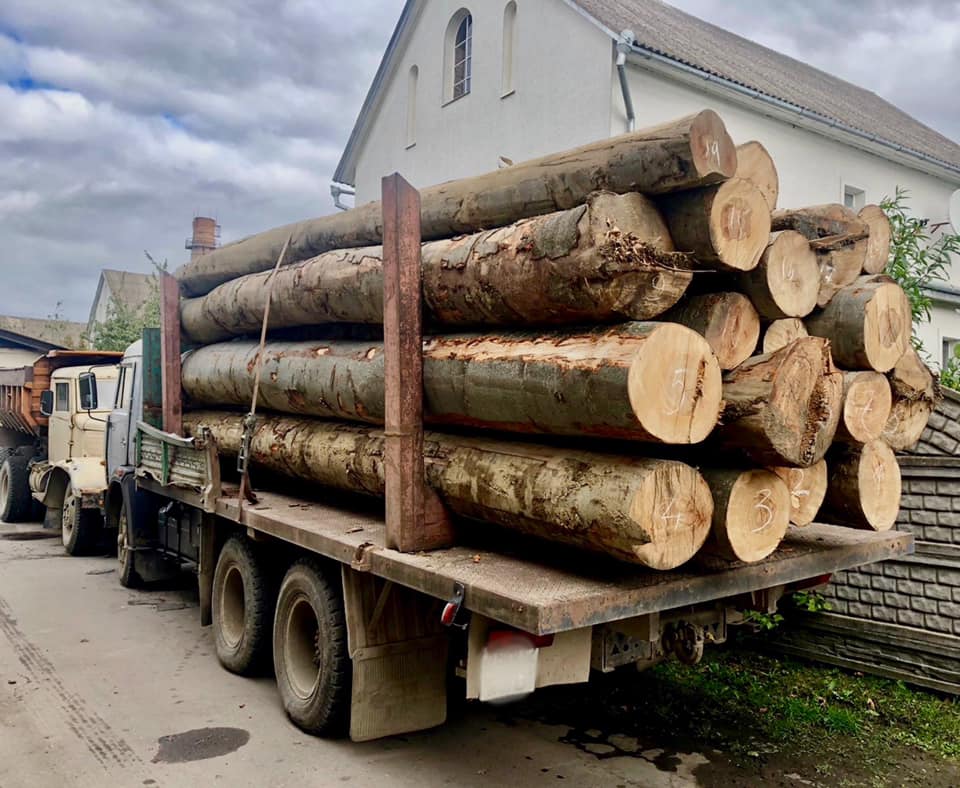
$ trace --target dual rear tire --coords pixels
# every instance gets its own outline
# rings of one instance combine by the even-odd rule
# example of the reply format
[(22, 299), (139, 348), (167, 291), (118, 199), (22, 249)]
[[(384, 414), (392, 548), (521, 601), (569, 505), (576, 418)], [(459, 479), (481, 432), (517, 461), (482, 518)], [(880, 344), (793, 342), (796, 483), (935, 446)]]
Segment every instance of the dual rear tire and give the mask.
[(243, 675), (258, 675), (268, 670), (272, 658), (278, 688), (284, 708), (291, 721), (306, 732), (317, 735), (333, 736), (345, 734), (349, 711), (352, 668), (348, 652), (346, 626), (339, 576), (315, 559), (302, 557), (290, 566), (278, 587), (263, 555), (248, 539), (235, 535), (228, 539), (221, 550), (214, 575), (212, 599), (214, 637), (218, 659), (227, 670)]

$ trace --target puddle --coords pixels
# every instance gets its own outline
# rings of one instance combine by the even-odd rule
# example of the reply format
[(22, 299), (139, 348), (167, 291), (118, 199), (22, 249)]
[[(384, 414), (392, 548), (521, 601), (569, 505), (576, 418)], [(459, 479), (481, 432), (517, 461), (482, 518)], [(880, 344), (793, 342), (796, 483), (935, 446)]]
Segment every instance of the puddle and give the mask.
[(237, 750), (249, 741), (250, 735), (248, 731), (237, 728), (217, 727), (191, 730), (183, 733), (169, 735), (158, 738), (159, 749), (152, 762), (157, 763), (180, 763), (203, 760), (223, 756)]

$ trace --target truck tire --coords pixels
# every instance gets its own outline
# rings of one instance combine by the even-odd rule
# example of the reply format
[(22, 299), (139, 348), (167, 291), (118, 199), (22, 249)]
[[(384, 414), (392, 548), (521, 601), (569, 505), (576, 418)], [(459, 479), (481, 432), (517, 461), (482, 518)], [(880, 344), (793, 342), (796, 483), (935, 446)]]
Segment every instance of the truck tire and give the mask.
[(141, 585), (142, 581), (136, 570), (136, 553), (130, 546), (130, 521), (129, 508), (126, 501), (122, 501), (117, 519), (117, 542), (118, 572), (121, 585), (126, 588), (136, 588)]
[(268, 667), (271, 654), (271, 621), (275, 596), (275, 587), (261, 557), (246, 538), (234, 535), (227, 540), (220, 552), (214, 574), (212, 594), (212, 619), (218, 661), (228, 670), (241, 675), (261, 674)]
[(79, 556), (88, 555), (95, 551), (99, 544), (103, 529), (99, 510), (81, 508), (79, 496), (73, 495), (72, 486), (67, 486), (61, 511), (62, 540), (67, 553), (72, 556)]
[(28, 458), (15, 454), (8, 454), (0, 466), (0, 520), (10, 523), (22, 522), (30, 518), (33, 511), (33, 500), (29, 485)]
[(346, 625), (339, 576), (331, 576), (316, 559), (304, 558), (295, 562), (286, 573), (279, 591), (273, 630), (273, 649), (276, 678), (284, 709), (292, 722), (307, 733), (325, 736), (343, 735), (347, 730), (351, 692), (351, 661), (348, 653)]

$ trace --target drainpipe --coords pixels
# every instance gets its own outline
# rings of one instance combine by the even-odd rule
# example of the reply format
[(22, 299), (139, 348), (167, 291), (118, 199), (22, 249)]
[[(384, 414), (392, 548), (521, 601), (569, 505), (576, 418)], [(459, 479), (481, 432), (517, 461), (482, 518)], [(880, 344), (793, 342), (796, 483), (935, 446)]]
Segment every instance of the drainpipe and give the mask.
[(340, 199), (342, 195), (351, 196), (355, 196), (355, 190), (351, 188), (335, 183), (331, 183), (330, 190), (336, 208), (343, 211), (349, 210), (351, 206), (344, 204)]
[(627, 117), (627, 128), (629, 132), (635, 131), (636, 119), (632, 97), (626, 71), (626, 64), (627, 56), (633, 49), (633, 44), (636, 39), (632, 30), (625, 30), (620, 33), (620, 38), (617, 44), (617, 53), (616, 64), (622, 95)]

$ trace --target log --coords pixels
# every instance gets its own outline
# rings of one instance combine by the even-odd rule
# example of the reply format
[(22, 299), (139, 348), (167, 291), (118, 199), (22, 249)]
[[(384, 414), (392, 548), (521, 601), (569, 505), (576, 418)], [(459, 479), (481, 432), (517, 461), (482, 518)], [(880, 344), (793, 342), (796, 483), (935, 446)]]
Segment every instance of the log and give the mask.
[(864, 266), (868, 249), (868, 239), (862, 238), (851, 241), (845, 238), (841, 241), (834, 240), (816, 251), (816, 258), (819, 271), (819, 289), (816, 306), (825, 307), (842, 288), (850, 286), (860, 277)]
[[(577, 207), (595, 190), (660, 194), (723, 181), (736, 171), (736, 150), (719, 116), (709, 109), (674, 121), (482, 174), (432, 186), (421, 191), (422, 237), (426, 240), (446, 238), (509, 224), (520, 219)], [(261, 233), (218, 249), (181, 267), (176, 274), (184, 296), (200, 296), (232, 278), (272, 269), (284, 243), (289, 239), (288, 262), (305, 260), (331, 250), (375, 245), (382, 243), (382, 210), (379, 202), (371, 202), (350, 210), (295, 223)]]
[(880, 438), (889, 419), (892, 403), (891, 387), (886, 377), (880, 373), (869, 371), (843, 372), (844, 388), (844, 400), (842, 414), (837, 431), (836, 440), (847, 443), (864, 444)]
[(901, 451), (911, 448), (920, 438), (933, 411), (942, 397), (936, 378), (913, 348), (909, 348), (888, 375), (892, 393), (892, 405), (889, 417), (883, 430), (882, 437), (894, 450)]
[[(676, 444), (704, 441), (715, 425), (721, 404), (721, 371), (706, 341), (688, 328), (670, 323), (632, 323), (605, 330), (543, 335), (531, 332), (495, 335), (470, 334), (428, 338), (424, 344), (424, 417), (429, 423), (521, 432), (627, 439)], [(283, 412), (380, 424), (384, 422), (384, 354), (382, 342), (313, 342), (268, 342), (263, 356), (259, 400), (261, 408)], [(183, 386), (193, 407), (248, 406), (252, 400), (257, 342), (212, 344), (189, 353), (183, 365)]]
[(863, 272), (869, 274), (878, 274), (884, 272), (888, 264), (891, 239), (891, 229), (889, 219), (879, 205), (866, 205), (857, 216), (868, 225), (869, 233), (865, 258), (863, 265)]
[(829, 462), (829, 478), (827, 494), (821, 512), (821, 518), (832, 523), (876, 531), (886, 531), (893, 527), (899, 510), (901, 491), (900, 469), (893, 451), (883, 440), (876, 440), (859, 447), (846, 447), (831, 455)]
[[(453, 514), (493, 523), (537, 537), (563, 543), (656, 569), (670, 569), (685, 563), (700, 549), (709, 532), (713, 506), (708, 486), (693, 468), (675, 461), (624, 457), (524, 443), (514, 443), (426, 432), (424, 438), (426, 480)], [(259, 418), (251, 440), (250, 457), (255, 466), (328, 487), (378, 497), (384, 496), (383, 435), (381, 430), (301, 418), (272, 416)], [(231, 413), (198, 411), (185, 414), (184, 426), (190, 436), (207, 427), (222, 453), (234, 456), (240, 448), (243, 415)]]
[(780, 466), (769, 468), (785, 482), (790, 495), (790, 522), (799, 527), (804, 527), (814, 521), (825, 497), (828, 483), (828, 470), (826, 461), (822, 460), (807, 468), (800, 468)]
[(811, 335), (830, 339), (834, 359), (843, 368), (852, 370), (869, 369), (882, 372), (891, 370), (909, 347), (912, 326), (910, 305), (902, 289), (889, 276), (861, 276), (854, 284), (840, 290), (823, 310), (806, 319), (806, 328)]
[(803, 321), (797, 318), (786, 318), (771, 322), (764, 332), (761, 349), (764, 354), (772, 353), (784, 347), (797, 339), (809, 336)]
[[(598, 193), (585, 205), (475, 235), (423, 245), (423, 287), (428, 319), (449, 326), (484, 325), (583, 323), (654, 318), (674, 305), (688, 286), (692, 273), (678, 268), (687, 258), (674, 252), (667, 228), (653, 204), (641, 195)], [(381, 323), (383, 318), (382, 247), (371, 248), (333, 251), (277, 271), (270, 317), (271, 329), (332, 323)], [(182, 326), (193, 341), (204, 344), (260, 331), (271, 271), (233, 279), (200, 298), (183, 300), (181, 312)]]
[(817, 303), (819, 288), (819, 271), (817, 258), (806, 239), (798, 233), (789, 230), (774, 234), (761, 256), (759, 263), (755, 268), (738, 276), (741, 289), (748, 295), (760, 316), (768, 320), (775, 320), (791, 317), (804, 317), (814, 310)]
[(700, 469), (709, 486), (713, 497), (714, 505), (710, 534), (701, 553), (727, 560), (751, 563), (764, 559), (776, 550), (786, 533), (790, 515), (790, 496), (786, 484), (775, 474), (766, 470)]
[(756, 311), (748, 298), (739, 292), (706, 293), (688, 298), (662, 316), (663, 320), (684, 325), (704, 337), (715, 354), (721, 369), (728, 370), (738, 366), (752, 354), (758, 342), (760, 325)]
[(749, 181), (733, 178), (721, 184), (670, 194), (658, 199), (657, 203), (663, 213), (677, 249), (693, 255), (701, 266), (737, 272), (750, 270), (756, 266), (765, 247), (770, 233), (770, 210), (760, 190)]
[(715, 432), (722, 448), (738, 450), (745, 458), (759, 465), (809, 467), (823, 458), (834, 437), (842, 407), (842, 376), (832, 364), (829, 342), (818, 338), (800, 339), (773, 353), (756, 356), (724, 375), (723, 396), (725, 404), (720, 425)]
[(750, 141), (736, 147), (738, 163), (734, 177), (750, 181), (759, 189), (771, 211), (775, 210), (779, 193), (779, 181), (778, 174), (774, 161), (764, 146), (759, 141)]
[(774, 231), (791, 230), (798, 232), (810, 241), (835, 236), (844, 236), (854, 240), (868, 237), (870, 227), (850, 209), (837, 203), (795, 209), (777, 210), (772, 213), (771, 226)]

